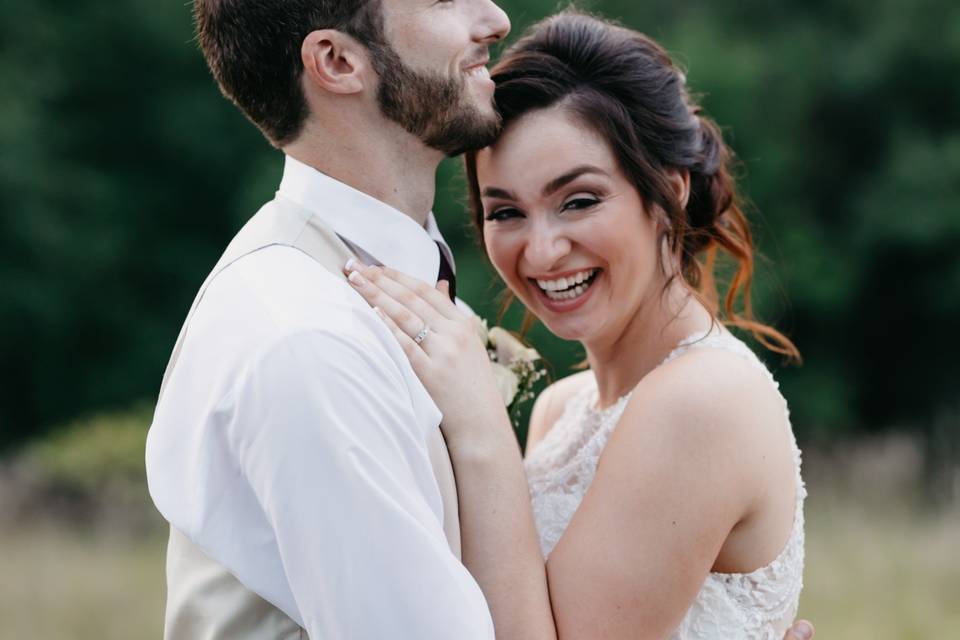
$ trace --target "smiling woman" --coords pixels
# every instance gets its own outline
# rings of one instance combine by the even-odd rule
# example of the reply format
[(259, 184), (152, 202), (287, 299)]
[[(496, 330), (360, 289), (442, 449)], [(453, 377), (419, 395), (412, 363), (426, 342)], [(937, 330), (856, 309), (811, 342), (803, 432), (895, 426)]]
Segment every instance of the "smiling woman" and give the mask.
[[(798, 360), (800, 355), (791, 341), (775, 329), (755, 320), (749, 295), (753, 271), (753, 243), (748, 222), (740, 208), (729, 166), (733, 157), (714, 122), (705, 116), (686, 90), (685, 77), (659, 45), (643, 35), (609, 24), (609, 31), (594, 29), (584, 15), (581, 22), (567, 31), (567, 21), (549, 20), (515, 45), (493, 71), (504, 132), (493, 147), (465, 155), (472, 217), (496, 269), (530, 310), (547, 295), (544, 287), (531, 287), (522, 281), (553, 280), (570, 272), (543, 272), (544, 266), (533, 263), (551, 256), (536, 252), (552, 248), (544, 244), (532, 249), (523, 274), (498, 265), (513, 261), (521, 225), (514, 220), (504, 227), (505, 218), (522, 213), (517, 206), (553, 207), (555, 211), (587, 211), (602, 203), (574, 196), (580, 176), (595, 176), (632, 202), (615, 205), (619, 212), (629, 212), (651, 224), (660, 242), (654, 243), (655, 267), (668, 278), (663, 293), (674, 279), (680, 279), (715, 318), (750, 332), (765, 347)], [(733, 257), (738, 266), (721, 303), (713, 271), (719, 251)], [(632, 295), (650, 296), (653, 292), (634, 283)], [(546, 50), (549, 45), (562, 49), (567, 59), (556, 57)], [(561, 188), (560, 203), (549, 201)], [(502, 186), (523, 182), (512, 190)], [(620, 301), (620, 290), (610, 291)], [(595, 167), (584, 161), (594, 157)], [(522, 190), (527, 201), (517, 199)], [(563, 220), (584, 219), (568, 215)], [(532, 199), (539, 188), (539, 200)]]
[[(660, 45), (643, 35), (608, 23), (601, 29), (587, 17), (569, 13), (546, 22), (516, 44), (493, 71), (504, 131), (494, 146), (465, 156), (473, 219), (495, 268), (525, 305), (538, 316), (562, 338), (583, 340), (586, 336), (565, 328), (558, 313), (581, 308), (578, 298), (605, 283), (607, 295), (595, 297), (594, 309), (631, 298), (651, 300), (656, 293), (667, 294), (673, 281), (682, 281), (713, 316), (751, 333), (765, 347), (799, 360), (799, 352), (787, 337), (753, 318), (750, 290), (753, 269), (753, 245), (748, 223), (740, 207), (729, 167), (733, 156), (715, 123), (703, 114), (686, 89), (685, 77)], [(595, 285), (571, 290), (568, 282), (561, 298), (535, 281), (555, 282), (585, 269), (596, 270)], [(721, 305), (713, 271), (719, 251), (733, 257), (737, 266)], [(597, 261), (610, 251), (631, 253), (627, 273), (606, 273)], [(595, 331), (611, 320), (605, 311), (581, 321)], [(564, 256), (567, 242), (582, 248), (578, 255)], [(614, 240), (602, 249), (595, 244)], [(581, 225), (590, 221), (585, 236)]]
[[(637, 190), (618, 167), (617, 160), (603, 138), (560, 105), (528, 112), (510, 124), (495, 145), (476, 154), (477, 171), (482, 184), (484, 246), (501, 276), (531, 312), (538, 316), (554, 334), (569, 340), (590, 341), (603, 334), (622, 333), (628, 316), (633, 316), (642, 301), (658, 294), (663, 282), (658, 276), (656, 246), (656, 220), (649, 214)], [(683, 180), (675, 180), (678, 189), (684, 188)]]

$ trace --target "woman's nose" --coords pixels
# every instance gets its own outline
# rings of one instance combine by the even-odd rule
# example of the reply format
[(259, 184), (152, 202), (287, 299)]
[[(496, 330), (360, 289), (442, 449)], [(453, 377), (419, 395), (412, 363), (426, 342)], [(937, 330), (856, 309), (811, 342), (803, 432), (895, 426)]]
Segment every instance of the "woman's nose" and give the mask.
[(568, 238), (554, 225), (547, 223), (543, 223), (532, 226), (524, 250), (524, 257), (530, 269), (536, 274), (548, 274), (556, 269), (561, 265), (563, 260), (570, 252), (571, 244)]

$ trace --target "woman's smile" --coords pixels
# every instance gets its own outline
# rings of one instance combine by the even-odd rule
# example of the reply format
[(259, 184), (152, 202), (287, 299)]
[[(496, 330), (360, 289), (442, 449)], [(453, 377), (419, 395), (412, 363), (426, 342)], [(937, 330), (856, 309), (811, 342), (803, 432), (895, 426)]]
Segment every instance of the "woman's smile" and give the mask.
[(554, 312), (562, 313), (572, 311), (581, 307), (589, 298), (603, 270), (599, 268), (589, 268), (576, 271), (568, 272), (553, 276), (531, 277), (527, 278), (532, 288), (546, 308)]

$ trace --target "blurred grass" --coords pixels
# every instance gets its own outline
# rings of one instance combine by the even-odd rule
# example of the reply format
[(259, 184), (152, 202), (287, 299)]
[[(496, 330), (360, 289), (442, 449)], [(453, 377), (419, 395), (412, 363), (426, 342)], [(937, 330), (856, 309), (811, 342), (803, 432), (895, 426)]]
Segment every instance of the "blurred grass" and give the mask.
[[(142, 407), (127, 412), (82, 420), (51, 439), (33, 445), (0, 467), (0, 509), (6, 515), (0, 525), (0, 640), (30, 637), (110, 640), (160, 637), (163, 615), (165, 527), (150, 505), (143, 479), (143, 439), (150, 411)], [(815, 622), (820, 640), (904, 640), (949, 637), (960, 628), (960, 516), (956, 492), (950, 501), (926, 500), (921, 482), (924, 460), (915, 441), (903, 436), (843, 445), (806, 453), (804, 471), (810, 492), (807, 504), (807, 569), (800, 613)]]
[(101, 532), (95, 535), (68, 528), (45, 525), (34, 525), (3, 531), (0, 535), (0, 564), (3, 576), (0, 582), (0, 640), (34, 638), (92, 640), (126, 640), (161, 637), (164, 596), (164, 560), (165, 536), (154, 535), (142, 538), (116, 537)]
[(954, 637), (960, 627), (960, 517), (956, 514), (913, 514), (903, 511), (899, 515), (870, 513), (852, 506), (841, 510), (811, 510), (807, 525), (807, 564), (800, 613), (815, 622), (819, 639), (865, 639), (915, 640)]
[[(955, 461), (934, 472), (917, 439), (901, 434), (837, 445), (830, 450), (805, 453), (804, 474), (808, 484), (805, 588), (801, 600), (801, 615), (815, 621), (819, 638), (912, 640), (953, 637), (960, 627), (960, 469)], [(950, 492), (939, 490), (946, 484)]]

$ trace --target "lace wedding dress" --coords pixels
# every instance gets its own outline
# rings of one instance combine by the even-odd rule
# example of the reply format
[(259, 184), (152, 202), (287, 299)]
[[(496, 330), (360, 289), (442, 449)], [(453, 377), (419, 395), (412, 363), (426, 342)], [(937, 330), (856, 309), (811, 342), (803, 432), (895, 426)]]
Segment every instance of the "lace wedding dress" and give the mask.
[[(804, 557), (804, 529), (803, 504), (806, 493), (800, 473), (800, 452), (791, 433), (797, 489), (793, 528), (785, 547), (771, 564), (749, 573), (710, 573), (680, 625), (671, 636), (671, 640), (708, 639), (747, 639), (780, 640), (795, 617), (802, 584)], [(542, 552), (546, 559), (561, 537), (592, 481), (599, 458), (627, 403), (629, 394), (604, 410), (597, 410), (597, 388), (593, 383), (570, 399), (563, 414), (544, 438), (527, 456), (525, 464)], [(759, 368), (774, 386), (779, 386), (764, 365), (746, 345), (729, 333), (697, 334), (686, 339), (664, 360), (664, 364), (692, 349), (711, 348), (727, 350), (742, 357)], [(784, 410), (789, 418), (785, 400)]]

